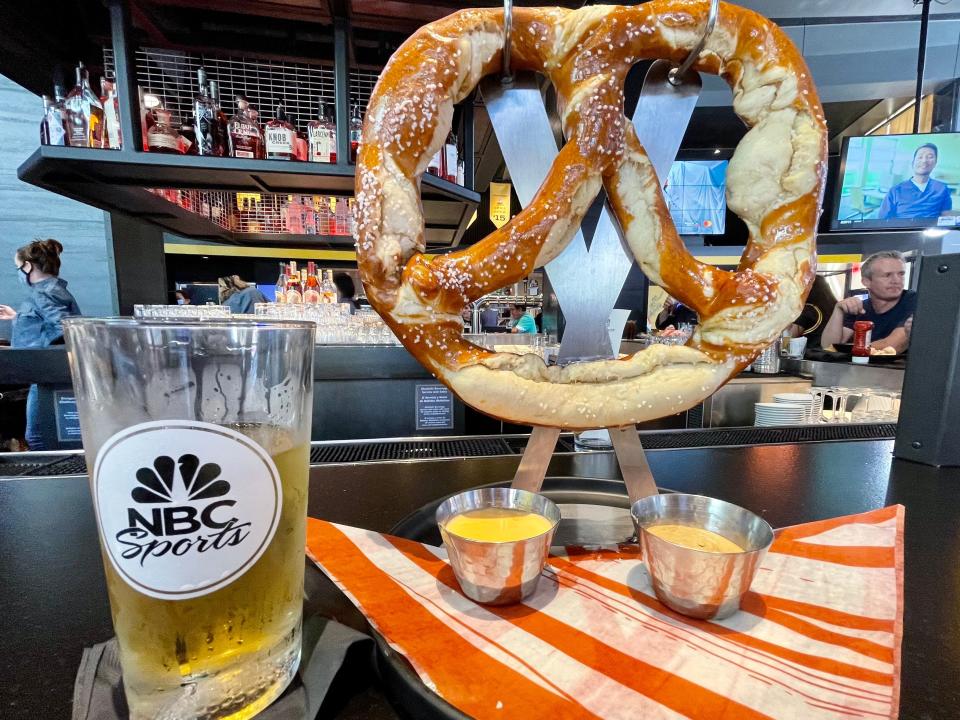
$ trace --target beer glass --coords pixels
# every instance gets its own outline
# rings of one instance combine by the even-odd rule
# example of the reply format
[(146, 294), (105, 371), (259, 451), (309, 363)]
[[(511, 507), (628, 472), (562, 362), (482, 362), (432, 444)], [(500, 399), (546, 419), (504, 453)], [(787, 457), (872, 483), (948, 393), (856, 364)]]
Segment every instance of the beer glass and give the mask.
[(173, 720), (253, 717), (281, 693), (296, 672), (300, 656), (314, 336), (313, 323), (222, 319), (70, 319), (64, 325), (114, 625), (119, 645), (124, 687), (132, 718)]

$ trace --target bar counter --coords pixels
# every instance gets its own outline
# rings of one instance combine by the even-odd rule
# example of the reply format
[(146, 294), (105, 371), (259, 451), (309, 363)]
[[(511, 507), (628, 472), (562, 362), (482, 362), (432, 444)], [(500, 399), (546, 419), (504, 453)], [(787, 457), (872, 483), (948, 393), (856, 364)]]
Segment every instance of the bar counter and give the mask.
[[(960, 700), (960, 469), (938, 469), (892, 459), (892, 441), (846, 441), (842, 442), (650, 451), (649, 460), (661, 488), (711, 495), (752, 509), (777, 527), (870, 510), (898, 502), (906, 507), (905, 558), (905, 600), (900, 718), (906, 719), (956, 720)], [(0, 715), (8, 720), (69, 717), (74, 677), (83, 648), (111, 637), (112, 630), (93, 513), (85, 476), (50, 478), (15, 478), (0, 481), (0, 600), (5, 628), (0, 635), (0, 659), (4, 690)], [(517, 456), (467, 459), (315, 466), (311, 469), (309, 512), (313, 516), (385, 532), (416, 509), (440, 497), (473, 486), (508, 480), (516, 469)], [(376, 678), (352, 678), (349, 701), (325, 718), (397, 718)], [(612, 453), (556, 454), (549, 470), (550, 476), (620, 479)], [(308, 613), (323, 608), (350, 625), (363, 622), (342, 597), (331, 605), (331, 585), (318, 571), (307, 570)]]

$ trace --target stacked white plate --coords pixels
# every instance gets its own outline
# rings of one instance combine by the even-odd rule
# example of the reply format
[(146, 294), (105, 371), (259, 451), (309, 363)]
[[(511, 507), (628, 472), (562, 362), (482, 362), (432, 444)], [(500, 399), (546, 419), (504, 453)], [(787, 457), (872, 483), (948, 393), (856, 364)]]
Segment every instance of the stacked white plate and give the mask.
[(755, 426), (765, 426), (796, 425), (805, 424), (807, 410), (803, 405), (797, 404), (755, 402)]
[(774, 402), (780, 404), (802, 405), (805, 410), (805, 418), (804, 422), (811, 422), (811, 414), (813, 410), (814, 399), (812, 395), (807, 393), (778, 393), (773, 396)]

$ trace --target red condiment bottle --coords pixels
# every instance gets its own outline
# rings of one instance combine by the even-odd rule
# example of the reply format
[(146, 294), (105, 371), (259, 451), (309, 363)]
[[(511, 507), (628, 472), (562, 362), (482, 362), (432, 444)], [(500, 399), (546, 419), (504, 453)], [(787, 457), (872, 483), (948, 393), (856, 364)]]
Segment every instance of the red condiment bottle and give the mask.
[(859, 320), (854, 322), (853, 328), (854, 332), (854, 342), (852, 350), (852, 362), (860, 364), (868, 363), (871, 355), (870, 347), (872, 331), (874, 324), (872, 321)]

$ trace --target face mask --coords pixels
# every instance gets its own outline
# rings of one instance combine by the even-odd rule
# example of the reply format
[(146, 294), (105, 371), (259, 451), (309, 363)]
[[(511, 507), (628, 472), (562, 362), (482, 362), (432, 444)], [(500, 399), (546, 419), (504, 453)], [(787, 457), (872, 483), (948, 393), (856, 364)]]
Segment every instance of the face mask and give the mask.
[(18, 267), (18, 279), (22, 285), (31, 286), (32, 284), (29, 277), (30, 271), (24, 270), (25, 263)]
[(176, 302), (177, 302), (178, 305), (184, 305), (185, 301), (183, 298), (178, 298)]

